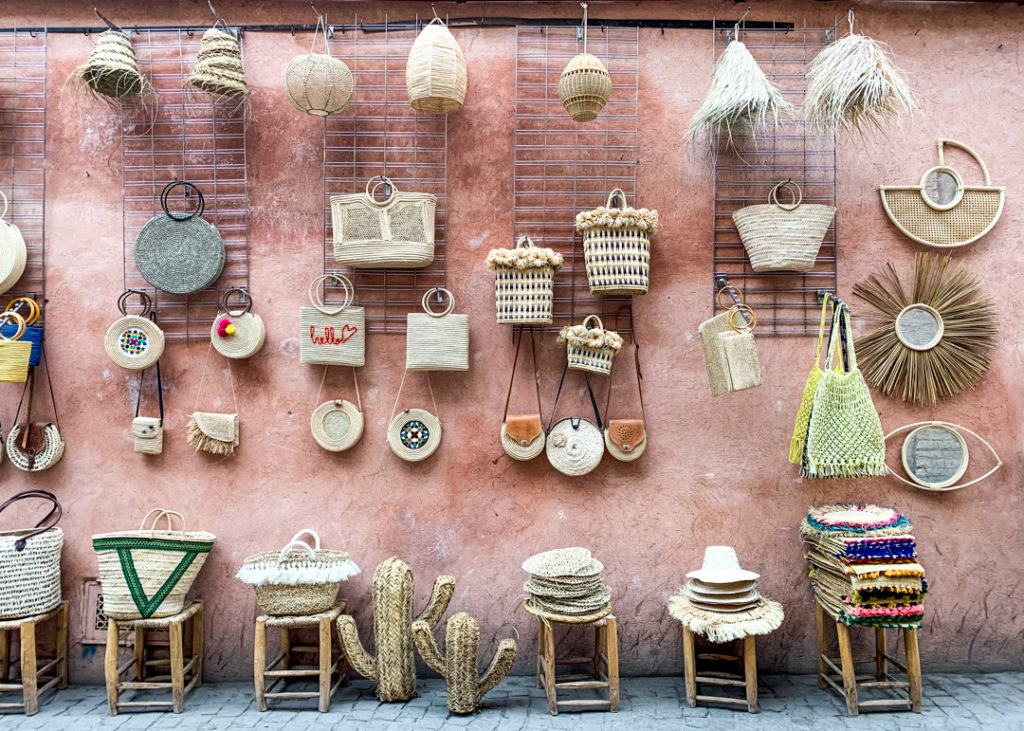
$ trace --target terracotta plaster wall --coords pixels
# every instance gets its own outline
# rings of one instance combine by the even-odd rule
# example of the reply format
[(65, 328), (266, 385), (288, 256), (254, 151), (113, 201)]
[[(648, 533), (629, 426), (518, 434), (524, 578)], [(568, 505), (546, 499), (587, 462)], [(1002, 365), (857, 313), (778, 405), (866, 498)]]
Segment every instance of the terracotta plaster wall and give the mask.
[[(878, 203), (877, 184), (915, 181), (934, 160), (934, 138), (945, 135), (975, 146), (1009, 194), (1003, 219), (988, 237), (958, 253), (1000, 298), (1004, 332), (982, 387), (934, 408), (911, 408), (879, 395), (875, 401), (887, 429), (933, 417), (961, 423), (987, 436), (1007, 464), (992, 480), (962, 492), (936, 496), (884, 480), (802, 482), (786, 459), (792, 420), (812, 358), (813, 338), (759, 339), (764, 386), (714, 400), (708, 396), (696, 328), (708, 315), (712, 267), (710, 172), (690, 156), (682, 132), (709, 85), (711, 32), (641, 30), (639, 199), (661, 213), (664, 229), (653, 246), (653, 289), (635, 305), (643, 340), (650, 440), (646, 456), (629, 466), (608, 458), (591, 477), (562, 478), (541, 459), (523, 465), (502, 457), (497, 435), (512, 350), (507, 331), (493, 324), (492, 274), (482, 265), (487, 249), (511, 243), (515, 33), (509, 28), (456, 30), (470, 69), (467, 103), (450, 121), (449, 280), (472, 324), (472, 370), (433, 378), (446, 436), (438, 456), (420, 465), (402, 463), (385, 446), (385, 428), (402, 373), (404, 338), (370, 335), (361, 380), (367, 423), (363, 441), (348, 454), (330, 455), (316, 448), (307, 429), (321, 371), (298, 364), (297, 313), (309, 281), (321, 268), (321, 121), (292, 111), (281, 88), (284, 64), (309, 48), (306, 34), (247, 33), (244, 40), (252, 106), (249, 141), (251, 287), (268, 328), (267, 345), (257, 357), (232, 367), (242, 419), (242, 444), (234, 460), (194, 455), (183, 439), (208, 347), (172, 342), (164, 358), (167, 411), (165, 453), (153, 459), (133, 454), (128, 433), (137, 378), (111, 365), (100, 344), (122, 285), (118, 119), (102, 106), (60, 107), (62, 80), (87, 56), (93, 40), (80, 35), (50, 35), (47, 198), (48, 345), (68, 448), (56, 469), (30, 477), (3, 465), (4, 496), (32, 486), (54, 490), (65, 505), (64, 592), (74, 603), (72, 676), (81, 682), (100, 678), (102, 654), (80, 643), (85, 622), (81, 583), (96, 574), (90, 534), (134, 526), (152, 506), (174, 508), (219, 538), (194, 592), (206, 600), (207, 674), (212, 680), (249, 678), (255, 597), (232, 576), (246, 554), (283, 545), (298, 528), (316, 527), (328, 546), (348, 549), (364, 571), (344, 588), (366, 642), (371, 626), (369, 583), (375, 565), (395, 553), (412, 565), (419, 609), (436, 575), (450, 572), (458, 582), (450, 611), (469, 610), (484, 626), (485, 645), (518, 628), (521, 648), (517, 671), (530, 672), (535, 651), (533, 624), (519, 606), (524, 576), (518, 564), (533, 552), (560, 546), (587, 545), (604, 563), (620, 624), (622, 669), (625, 674), (675, 673), (680, 670), (679, 627), (665, 614), (666, 601), (711, 543), (733, 544), (746, 567), (760, 572), (763, 592), (785, 603), (783, 627), (759, 644), (763, 669), (809, 672), (814, 658), (813, 615), (797, 527), (808, 505), (831, 501), (870, 501), (894, 506), (911, 516), (931, 587), (921, 645), (925, 670), (1020, 668), (1022, 652), (1021, 509), (1021, 368), (1019, 231), (1024, 223), (1018, 196), (1024, 186), (1020, 80), (1024, 9), (1016, 5), (871, 3), (856, 6), (862, 29), (889, 43), (920, 97), (922, 114), (890, 137), (842, 140), (839, 158), (840, 296), (888, 258), (908, 273), (917, 246), (889, 226)], [(734, 2), (610, 2), (591, 4), (592, 17), (735, 18)], [(207, 24), (205, 2), (109, 2), (102, 11), (126, 25)], [(51, 2), (43, 13), (26, 4), (0, 3), (0, 24), (95, 25), (91, 3)], [(232, 23), (309, 22), (305, 2), (218, 2), (218, 10)], [(847, 3), (756, 2), (750, 17), (821, 26), (846, 13)], [(437, 7), (454, 15), (576, 15), (576, 3), (470, 3)], [(430, 12), (422, 3), (324, 3), (336, 19)], [(206, 410), (231, 409), (224, 360), (214, 359), (207, 376)], [(551, 337), (540, 346), (545, 400), (550, 405), (563, 356)], [(4, 420), (14, 413), (18, 388), (0, 388)], [(3, 524), (26, 524), (31, 513), (19, 507)], [(348, 391), (351, 377), (339, 371), (328, 385)], [(427, 398), (420, 379), (412, 378), (409, 397)]]

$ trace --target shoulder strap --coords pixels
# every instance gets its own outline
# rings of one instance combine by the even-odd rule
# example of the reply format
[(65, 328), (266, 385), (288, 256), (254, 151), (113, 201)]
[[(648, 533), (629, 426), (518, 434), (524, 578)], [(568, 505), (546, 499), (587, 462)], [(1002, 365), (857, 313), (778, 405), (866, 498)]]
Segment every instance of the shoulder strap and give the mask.
[[(542, 413), (542, 407), (540, 389), (540, 378), (536, 355), (535, 341), (532, 324), (529, 328), (531, 343), (531, 352), (533, 360), (533, 364), (535, 387), (537, 400), (538, 412), (541, 422), (543, 422)], [(504, 408), (503, 423), (507, 420), (508, 412), (520, 347), (523, 339), (524, 332), (521, 328), (516, 346), (511, 375)]]
[[(641, 408), (641, 415), (645, 425), (645, 430), (647, 423), (644, 404), (642, 385), (642, 374), (639, 355), (640, 347), (637, 341), (635, 331), (632, 336), (633, 337), (635, 370)], [(609, 376), (608, 392), (605, 411), (605, 419), (610, 421), (610, 409), (612, 386), (612, 380)]]
[[(157, 381), (157, 386), (159, 410), (159, 416), (161, 427), (164, 416), (164, 405), (162, 395), (162, 380), (159, 359), (155, 365)], [(140, 409), (146, 369), (140, 375), (139, 389), (135, 413), (135, 417), (138, 418), (140, 414)]]
[[(565, 364), (550, 416), (547, 430), (549, 433), (554, 421), (557, 406), (567, 373), (568, 369), (568, 359)], [(589, 374), (585, 373), (585, 379), (589, 395), (594, 412), (596, 423), (599, 430), (603, 430), (603, 422), (601, 418), (594, 393), (589, 380)]]

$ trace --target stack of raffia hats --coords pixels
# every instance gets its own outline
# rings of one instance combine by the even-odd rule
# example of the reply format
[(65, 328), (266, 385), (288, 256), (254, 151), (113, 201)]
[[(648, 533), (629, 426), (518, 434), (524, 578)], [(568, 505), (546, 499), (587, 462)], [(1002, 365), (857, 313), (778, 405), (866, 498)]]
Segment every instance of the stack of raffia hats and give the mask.
[(599, 612), (608, 606), (611, 597), (610, 588), (603, 583), (603, 564), (592, 556), (588, 549), (579, 547), (552, 550), (537, 554), (523, 562), (522, 568), (531, 575), (530, 580), (523, 586), (530, 596), (528, 601), (537, 609), (548, 613), (566, 616), (585, 616)]
[(801, 532), (806, 545), (812, 586), (817, 602), (836, 620), (846, 625), (919, 629), (923, 616), (923, 598), (927, 590), (924, 569), (917, 561), (916, 542), (911, 532), (911, 521), (893, 509), (871, 505), (849, 505), (837, 504), (813, 508), (802, 523)]

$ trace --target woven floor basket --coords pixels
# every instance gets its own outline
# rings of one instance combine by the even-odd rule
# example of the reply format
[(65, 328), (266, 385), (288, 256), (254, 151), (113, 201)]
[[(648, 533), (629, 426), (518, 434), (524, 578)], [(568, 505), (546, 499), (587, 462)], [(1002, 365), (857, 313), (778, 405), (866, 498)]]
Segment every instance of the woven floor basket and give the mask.
[[(769, 195), (769, 203), (743, 207), (733, 212), (732, 217), (748, 255), (753, 269), (757, 272), (781, 271), (808, 272), (814, 267), (818, 252), (836, 211), (834, 206), (802, 203), (802, 192), (797, 184), (788, 181), (774, 185)], [(792, 187), (794, 201), (790, 204), (781, 204), (777, 197), (781, 188)]]
[[(180, 514), (172, 511), (153, 510), (143, 519), (140, 529), (94, 535), (93, 544), (97, 559), (106, 615), (118, 619), (157, 618), (171, 616), (182, 611), (187, 594), (213, 546), (216, 537), (211, 533), (186, 530)], [(165, 516), (170, 527), (170, 515), (181, 519), (181, 530), (158, 530), (155, 525)]]
[[(432, 193), (400, 192), (389, 179), (381, 177), (369, 180), (365, 192), (332, 196), (331, 202), (334, 254), (337, 263), (357, 268), (418, 268), (428, 266), (434, 259), (436, 197)], [(377, 201), (372, 194), (380, 185), (390, 186), (391, 194), (385, 201)]]
[(243, 98), (249, 94), (245, 81), (239, 41), (230, 34), (213, 26), (203, 34), (193, 72), (188, 80), (187, 85), (215, 96), (238, 97)]
[[(650, 254), (650, 235), (658, 230), (657, 212), (644, 209), (640, 211), (628, 207), (624, 191), (617, 188), (610, 192), (605, 206), (577, 217), (577, 230), (582, 231), (584, 256), (590, 292), (596, 294), (643, 295), (649, 290)], [(622, 204), (618, 207), (613, 207), (617, 199)]]
[(0, 215), (0, 294), (6, 292), (14, 286), (24, 273), (27, 259), (27, 250), (23, 236), (19, 228), (3, 219), (8, 209), (8, 202), (6, 196), (0, 192), (4, 205), (3, 211)]
[(612, 82), (606, 67), (600, 59), (590, 53), (582, 53), (571, 59), (560, 76), (558, 89), (561, 102), (575, 122), (588, 122), (596, 119), (609, 100), (612, 92)]
[(459, 111), (464, 103), (467, 85), (467, 69), (461, 49), (453, 36), (440, 18), (435, 17), (419, 34), (413, 44), (406, 66), (406, 84), (409, 100), (414, 109), (421, 113), (439, 115)]
[[(448, 290), (441, 288), (434, 288), (425, 292), (421, 303), (425, 313), (409, 313), (407, 317), (406, 368), (410, 370), (441, 371), (465, 371), (469, 369), (469, 316), (464, 314), (453, 314), (454, 298)], [(436, 292), (443, 292), (447, 302), (445, 309), (441, 312), (435, 312), (430, 308), (429, 299)]]
[[(33, 529), (0, 532), (0, 620), (28, 617), (47, 612), (59, 605), (61, 600), (60, 563), (63, 540), (63, 530), (55, 525), (60, 516), (59, 505), (52, 495), (43, 491), (30, 490), (19, 493), (0, 506), (0, 511), (16, 501), (33, 497), (52, 500), (56, 508)], [(50, 523), (48, 519), (55, 514), (58, 518)], [(43, 527), (48, 522), (50, 527)]]
[(563, 257), (550, 249), (538, 247), (526, 236), (521, 236), (514, 249), (497, 249), (492, 251), (487, 259), (488, 266), (495, 271), (495, 299), (498, 324), (548, 324), (552, 323), (553, 278), (556, 271), (562, 267)]

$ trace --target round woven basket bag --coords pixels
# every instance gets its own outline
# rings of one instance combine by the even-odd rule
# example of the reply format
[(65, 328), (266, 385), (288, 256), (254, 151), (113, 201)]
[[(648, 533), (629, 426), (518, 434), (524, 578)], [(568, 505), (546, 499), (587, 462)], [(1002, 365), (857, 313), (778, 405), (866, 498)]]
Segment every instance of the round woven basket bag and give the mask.
[[(109, 327), (105, 336), (104, 345), (107, 354), (116, 365), (131, 370), (142, 370), (156, 363), (162, 355), (165, 343), (164, 333), (149, 316), (152, 311), (152, 301), (144, 292), (129, 290), (121, 295), (118, 301), (118, 309), (124, 315)], [(126, 307), (128, 298), (133, 294), (139, 296), (143, 307), (142, 315), (128, 315)]]
[(459, 111), (464, 103), (467, 85), (467, 72), (464, 58), (458, 43), (440, 18), (436, 17), (422, 29), (414, 42), (408, 58), (406, 69), (406, 83), (409, 100), (414, 109), (425, 114), (440, 115)]
[(501, 427), (501, 440), (502, 446), (506, 454), (518, 461), (529, 461), (538, 456), (545, 447), (545, 435), (543, 430), (531, 441), (523, 443), (514, 439), (508, 435), (505, 422)]
[[(263, 347), (266, 337), (265, 325), (261, 317), (251, 312), (252, 301), (247, 291), (239, 288), (231, 288), (221, 296), (219, 311), (211, 326), (211, 343), (218, 352), (226, 357), (234, 359), (246, 359), (252, 357)], [(233, 293), (239, 295), (244, 301), (241, 308), (231, 306), (228, 300)]]
[(18, 424), (11, 429), (6, 442), (6, 452), (10, 461), (17, 469), (28, 472), (37, 472), (47, 470), (59, 462), (65, 450), (65, 442), (57, 426), (51, 422), (47, 424), (32, 424), (27, 447), (22, 445), (20, 437), (24, 425)]
[(569, 417), (557, 421), (549, 431), (546, 440), (546, 455), (551, 465), (561, 473), (571, 476), (579, 476), (587, 474), (596, 468), (601, 462), (604, 452), (604, 440), (601, 429), (588, 419), (580, 417)]
[(349, 401), (340, 399), (328, 401), (319, 405), (313, 412), (311, 418), (311, 431), (314, 439), (323, 449), (333, 452), (341, 452), (349, 449), (361, 440), (364, 429), (364, 417), (360, 409)]
[[(819, 204), (802, 204), (802, 189), (793, 181), (785, 181), (772, 186), (768, 203), (743, 207), (733, 212), (732, 217), (748, 255), (753, 269), (757, 272), (783, 271), (808, 272), (814, 267), (818, 252), (836, 211), (836, 207)], [(779, 191), (788, 188), (792, 192), (792, 202), (784, 204), (779, 201)]]
[(26, 245), (22, 234), (19, 228), (5, 219), (8, 208), (8, 198), (0, 191), (0, 195), (3, 199), (3, 210), (0, 214), (0, 294), (8, 291), (14, 286), (24, 273), (27, 257)]
[[(294, 57), (287, 66), (285, 76), (285, 89), (288, 100), (297, 110), (316, 116), (325, 116), (343, 113), (349, 107), (353, 94), (353, 74), (345, 63), (331, 56), (325, 30), (324, 18), (320, 15), (314, 35), (310, 53)], [(323, 30), (325, 54), (313, 53), (316, 44), (317, 34)]]
[(393, 452), (403, 460), (411, 462), (423, 461), (433, 455), (440, 445), (442, 433), (440, 420), (433, 414), (423, 409), (414, 408), (404, 410), (392, 419), (387, 431), (387, 440)]
[[(160, 199), (164, 213), (149, 220), (138, 234), (134, 247), (135, 263), (144, 279), (156, 288), (169, 293), (183, 295), (206, 289), (220, 277), (225, 261), (225, 247), (219, 232), (214, 226), (202, 218), (205, 203), (201, 192), (194, 184), (176, 179), (163, 188)], [(171, 191), (179, 185), (194, 192), (198, 200), (196, 210), (185, 214), (171, 213), (168, 207), (168, 198)]]

